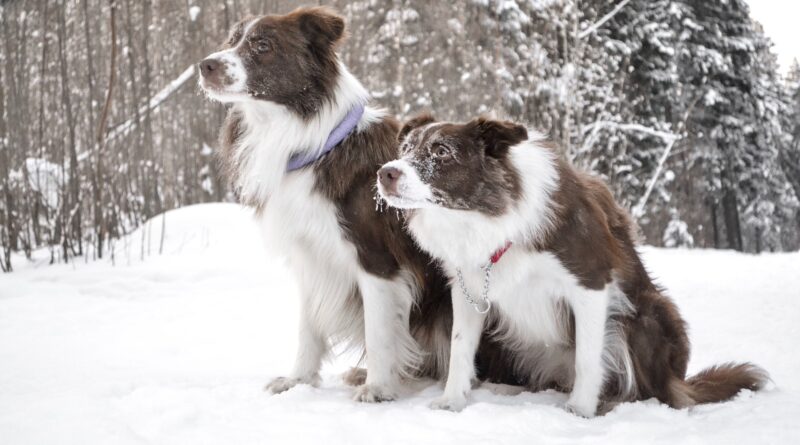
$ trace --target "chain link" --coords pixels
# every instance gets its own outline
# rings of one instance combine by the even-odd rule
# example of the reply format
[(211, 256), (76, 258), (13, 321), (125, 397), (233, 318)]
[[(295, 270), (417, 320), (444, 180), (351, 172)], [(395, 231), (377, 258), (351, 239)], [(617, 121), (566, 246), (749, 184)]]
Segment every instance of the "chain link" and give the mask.
[[(478, 313), (485, 314), (491, 309), (491, 302), (488, 296), (490, 284), (491, 270), (494, 263), (490, 262), (481, 268), (484, 270), (484, 281), (483, 290), (479, 301), (474, 298), (468, 291), (464, 281), (462, 272), (460, 268), (456, 268), (458, 283), (464, 295), (467, 302), (471, 304)], [(481, 309), (482, 305), (486, 308)]]

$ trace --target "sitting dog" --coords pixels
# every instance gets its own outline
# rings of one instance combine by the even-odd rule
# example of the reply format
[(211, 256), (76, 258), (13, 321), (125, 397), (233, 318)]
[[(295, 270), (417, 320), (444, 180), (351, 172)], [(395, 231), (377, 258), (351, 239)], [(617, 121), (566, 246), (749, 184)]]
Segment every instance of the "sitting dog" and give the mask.
[(537, 133), (529, 137), (525, 127), (508, 122), (479, 118), (465, 124), (439, 123), (427, 115), (411, 120), (401, 131), (401, 158), (385, 164), (378, 172), (379, 193), (390, 206), (406, 210), (407, 226), (421, 247), (440, 260), (451, 281), (454, 321), (448, 379), (443, 395), (431, 407), (460, 411), (465, 405), (474, 371), (473, 360), (482, 328), (487, 322), (496, 327), (494, 337), (516, 352), (515, 368), (534, 387), (556, 386), (570, 391), (566, 409), (587, 418), (620, 402), (653, 398), (676, 408), (727, 400), (743, 389), (759, 390), (769, 378), (763, 370), (751, 364), (722, 364), (686, 379), (689, 345), (684, 322), (673, 302), (652, 282), (635, 248), (633, 223), (601, 180), (580, 172), (558, 157), (553, 146)]
[[(366, 352), (367, 374), (360, 370), (349, 375), (348, 383), (361, 384), (354, 397), (371, 403), (396, 398), (403, 377), (442, 377), (447, 370), (452, 312), (446, 280), (424, 252), (417, 248), (394, 213), (375, 208), (374, 169), (396, 157), (399, 123), (385, 112), (369, 106), (369, 93), (342, 63), (336, 51), (345, 34), (345, 21), (329, 8), (300, 8), (288, 14), (246, 18), (235, 26), (222, 49), (200, 62), (200, 85), (209, 98), (231, 105), (222, 131), (220, 156), (228, 177), (243, 202), (255, 208), (268, 243), (275, 252), (286, 254), (297, 279), (301, 296), (299, 346), (293, 370), (288, 376), (275, 378), (266, 388), (276, 394), (299, 384), (318, 384), (321, 364), (335, 342)], [(504, 382), (503, 352), (488, 340), (483, 348), (485, 375)]]

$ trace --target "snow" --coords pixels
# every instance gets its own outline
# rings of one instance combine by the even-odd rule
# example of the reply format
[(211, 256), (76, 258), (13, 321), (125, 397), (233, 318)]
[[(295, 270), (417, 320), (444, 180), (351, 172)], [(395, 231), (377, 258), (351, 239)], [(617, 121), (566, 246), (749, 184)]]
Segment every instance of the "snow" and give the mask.
[(582, 31), (578, 34), (578, 38), (581, 39), (586, 38), (598, 29), (620, 11), (630, 0), (621, 0), (611, 11), (594, 23)]
[(191, 22), (192, 21), (196, 21), (202, 9), (198, 6), (194, 5), (189, 8), (189, 13)]
[[(148, 103), (140, 106), (138, 111), (139, 119), (131, 118), (109, 131), (106, 137), (106, 141), (110, 141), (120, 136), (126, 135), (142, 121), (147, 112), (157, 112), (162, 103), (168, 99), (173, 94), (190, 79), (194, 76), (194, 65), (190, 65), (182, 73), (149, 99)], [(78, 155), (78, 160), (82, 161), (88, 158), (92, 154), (92, 150), (88, 150)]]
[(681, 220), (676, 209), (671, 209), (671, 219), (667, 225), (663, 235), (663, 245), (667, 247), (694, 247), (694, 239), (689, 230), (688, 225), (685, 221)]
[(451, 18), (447, 20), (447, 24), (450, 29), (453, 33), (457, 35), (461, 35), (464, 31), (464, 29), (462, 25), (458, 19), (454, 18)]
[(439, 443), (797, 443), (800, 438), (800, 354), (795, 353), (799, 337), (800, 253), (747, 255), (723, 251), (642, 248), (649, 269), (674, 297), (688, 323), (694, 347), (689, 372), (729, 360), (752, 360), (771, 372), (775, 385), (762, 393), (742, 393), (735, 401), (680, 411), (649, 401), (622, 405), (604, 417), (588, 420), (570, 415), (560, 408), (567, 396), (553, 392), (503, 397), (480, 388), (473, 393), (470, 405), (461, 413), (433, 411), (426, 407), (442, 390), (434, 384), (392, 403), (369, 405), (356, 403), (337, 375), (355, 362), (352, 356), (339, 357), (324, 368), (321, 388), (302, 386), (277, 396), (266, 395), (261, 388), (272, 377), (288, 372), (293, 360), (298, 299), (283, 260), (263, 251), (251, 212), (233, 204), (207, 204), (171, 211), (115, 244), (113, 261), (46, 266), (46, 253), (38, 252), (33, 263), (14, 258), (17, 271), (0, 277), (0, 436), (3, 444), (136, 443), (180, 444), (233, 443)]
[(25, 161), (25, 167), (28, 176), (31, 189), (41, 194), (44, 202), (51, 209), (57, 209), (59, 205), (59, 199), (62, 188), (68, 179), (66, 173), (62, 167), (56, 164), (41, 158), (27, 158)]
[(709, 87), (706, 93), (703, 98), (704, 105), (710, 107), (720, 102), (727, 103), (728, 101), (723, 97), (714, 89)]

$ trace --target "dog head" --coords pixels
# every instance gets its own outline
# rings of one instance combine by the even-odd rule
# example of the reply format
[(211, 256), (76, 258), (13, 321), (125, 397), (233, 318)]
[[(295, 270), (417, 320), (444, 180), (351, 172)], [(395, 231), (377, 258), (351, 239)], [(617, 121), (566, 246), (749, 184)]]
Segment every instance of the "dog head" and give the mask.
[(332, 96), (339, 68), (338, 61), (335, 51), (337, 45), (343, 38), (345, 30), (344, 20), (330, 9), (322, 7), (300, 8), (286, 15), (272, 15), (246, 18), (234, 26), (222, 50), (211, 54), (199, 63), (200, 86), (210, 98), (223, 102), (267, 101), (286, 106), (302, 115), (307, 116), (320, 108), (324, 101)]
[(378, 191), (390, 206), (407, 209), (438, 207), (460, 210), (472, 210), (494, 215), (502, 213), (510, 202), (520, 194), (519, 175), (510, 159), (509, 150), (513, 146), (528, 139), (526, 127), (509, 122), (484, 118), (478, 118), (463, 124), (436, 122), (431, 115), (422, 115), (407, 122), (399, 133), (401, 158), (386, 164), (378, 171)]

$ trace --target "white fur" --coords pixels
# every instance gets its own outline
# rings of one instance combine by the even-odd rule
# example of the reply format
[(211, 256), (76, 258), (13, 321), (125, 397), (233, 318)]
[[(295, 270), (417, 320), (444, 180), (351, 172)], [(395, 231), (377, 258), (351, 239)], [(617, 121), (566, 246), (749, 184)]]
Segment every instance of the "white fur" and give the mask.
[[(404, 274), (390, 281), (367, 273), (359, 273), (358, 286), (362, 296), (366, 337), (367, 357), (367, 367), (368, 371), (365, 386), (358, 390), (354, 398), (359, 401), (374, 402), (393, 399), (397, 396), (396, 392), (401, 383), (400, 376), (410, 376), (412, 371), (422, 360), (421, 352), (408, 330), (411, 307), (415, 301), (414, 281), (410, 275)], [(403, 363), (404, 367), (392, 366), (396, 363)]]
[(247, 97), (247, 73), (238, 52), (243, 44), (247, 41), (247, 35), (258, 19), (253, 19), (244, 29), (243, 36), (235, 47), (213, 53), (206, 57), (206, 60), (211, 59), (215, 59), (220, 62), (226, 74), (233, 82), (229, 85), (225, 85), (223, 89), (219, 90), (208, 86), (204, 77), (200, 76), (199, 83), (208, 96), (215, 100), (223, 102), (230, 102)]
[[(238, 187), (243, 197), (260, 202), (268, 200), (272, 191), (278, 188), (285, 173), (287, 163), (292, 154), (300, 152), (316, 152), (321, 151), (330, 133), (342, 120), (352, 107), (366, 103), (369, 96), (367, 91), (349, 71), (340, 63), (338, 81), (334, 91), (334, 99), (324, 105), (314, 117), (307, 122), (281, 105), (270, 102), (251, 99), (234, 103), (234, 107), (243, 114), (245, 132), (242, 137), (237, 152), (237, 160), (241, 166)], [(382, 117), (379, 110), (372, 110), (368, 106), (355, 131), (361, 131)]]
[(492, 254), (508, 242), (523, 244), (537, 239), (549, 229), (553, 210), (549, 207), (551, 194), (556, 187), (558, 179), (554, 161), (555, 154), (539, 146), (539, 136), (534, 136), (531, 140), (520, 143), (510, 148), (511, 160), (520, 173), (524, 197), (503, 215), (494, 217), (476, 212), (428, 206), (418, 210), (410, 221), (409, 228), (420, 244), (433, 255), (453, 264), (463, 264), (472, 267), (484, 265)]
[(459, 411), (466, 406), (466, 399), (472, 385), (472, 381), (475, 377), (474, 361), (484, 324), (485, 314), (478, 313), (465, 299), (461, 290), (454, 286), (452, 292), (453, 314), (453, 325), (451, 339), (451, 350), (448, 374), (444, 395), (432, 402), (431, 407), (435, 409), (444, 409)]
[(610, 289), (596, 290), (588, 290), (579, 286), (565, 294), (574, 314), (575, 322), (575, 378), (571, 393), (567, 403), (567, 409), (579, 415), (586, 417), (593, 417), (598, 407), (599, 398), (605, 379), (606, 371), (603, 361), (603, 356), (607, 310), (610, 298)]
[[(368, 102), (368, 92), (340, 62), (339, 75), (332, 100), (326, 103), (313, 118), (305, 121), (282, 105), (254, 99), (238, 92), (210, 96), (233, 104), (234, 109), (241, 113), (243, 134), (236, 147), (236, 161), (240, 171), (237, 187), (245, 201), (263, 203), (261, 216), (264, 235), (270, 249), (287, 255), (301, 289), (301, 307), (299, 347), (294, 367), (289, 376), (275, 379), (266, 387), (273, 392), (281, 392), (299, 383), (315, 384), (319, 381), (318, 371), (332, 343), (345, 342), (354, 347), (367, 346), (368, 374), (366, 384), (357, 390), (356, 398), (365, 401), (378, 401), (392, 398), (398, 389), (399, 377), (417, 365), (420, 353), (408, 330), (408, 318), (414, 299), (414, 282), (407, 272), (391, 281), (368, 274), (360, 267), (355, 246), (344, 237), (335, 204), (314, 190), (316, 178), (311, 168), (286, 173), (286, 165), (292, 153), (321, 151), (328, 136), (353, 106)], [(383, 118), (385, 112), (367, 107), (355, 131), (363, 131)]]
[[(497, 317), (500, 326), (495, 334), (517, 353), (519, 369), (532, 370), (534, 382), (543, 383), (554, 381), (573, 387), (567, 408), (586, 417), (594, 415), (608, 370), (614, 370), (621, 379), (622, 387), (631, 392), (633, 385), (633, 372), (625, 338), (610, 317), (631, 311), (630, 304), (614, 281), (601, 290), (585, 289), (576, 277), (551, 253), (527, 251), (521, 245), (537, 240), (551, 227), (552, 207), (551, 196), (559, 180), (552, 153), (533, 140), (511, 147), (511, 160), (520, 173), (523, 191), (521, 199), (505, 214), (493, 217), (470, 211), (451, 210), (429, 205), (415, 209), (408, 226), (421, 247), (442, 260), (445, 271), (453, 280), (457, 268), (461, 270), (469, 292), (477, 295), (482, 288), (484, 276), (481, 268), (496, 250), (510, 241), (521, 247), (512, 246), (493, 267), (489, 295), (494, 309), (490, 316)], [(479, 336), (485, 321), (466, 301), (458, 285), (453, 283), (454, 324), (449, 375), (443, 397), (433, 403), (432, 407), (459, 410), (465, 405), (474, 371), (473, 362)], [(568, 327), (569, 313), (564, 311), (564, 304), (574, 313), (576, 329), (576, 350), (570, 346)], [(419, 179), (409, 174), (412, 181)]]
[[(345, 238), (338, 220), (337, 208), (331, 201), (314, 191), (314, 174), (312, 170), (303, 170), (285, 176), (269, 200), (262, 214), (262, 227), (270, 250), (282, 252), (287, 255), (301, 289), (301, 321), (298, 353), (294, 368), (288, 379), (276, 379), (282, 390), (287, 383), (316, 383), (320, 364), (333, 343), (344, 343), (357, 348), (366, 345), (368, 374), (366, 384), (357, 390), (356, 399), (364, 401), (378, 401), (391, 399), (398, 393), (399, 377), (418, 366), (420, 354), (408, 330), (408, 318), (411, 306), (415, 300), (413, 279), (405, 272), (391, 281), (367, 273), (360, 267), (355, 246)], [(356, 296), (357, 289), (362, 299)]]
[(397, 168), (402, 174), (397, 183), (397, 191), (399, 195), (392, 194), (387, 191), (382, 183), (378, 180), (378, 190), (384, 200), (392, 207), (407, 209), (413, 209), (425, 207), (434, 208), (433, 199), (433, 195), (430, 187), (422, 181), (417, 172), (405, 159), (400, 159), (384, 164), (383, 168), (390, 167)]

